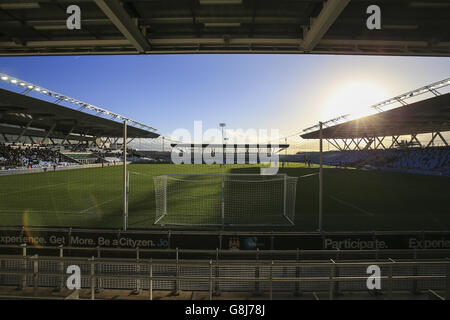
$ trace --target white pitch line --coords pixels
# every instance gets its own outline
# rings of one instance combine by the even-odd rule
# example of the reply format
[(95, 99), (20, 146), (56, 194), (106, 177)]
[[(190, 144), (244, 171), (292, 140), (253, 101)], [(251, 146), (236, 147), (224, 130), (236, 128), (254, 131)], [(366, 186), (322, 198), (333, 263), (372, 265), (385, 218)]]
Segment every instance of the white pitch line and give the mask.
[(26, 211), (28, 213), (45, 213), (46, 215), (49, 214), (65, 214), (82, 215), (78, 212), (70, 211), (63, 211), (43, 210), (27, 210), (23, 209), (25, 210), (0, 210), (0, 213), (20, 214), (22, 214)]
[(340, 203), (350, 207), (359, 211), (369, 216), (374, 216), (374, 214), (368, 211), (358, 207), (350, 203), (337, 198), (333, 196), (328, 196), (332, 199)]
[(81, 181), (76, 181), (78, 182), (66, 182), (55, 184), (46, 185), (32, 188), (28, 189), (19, 190), (15, 191), (6, 192), (4, 193), (0, 193), (0, 195), (8, 195), (18, 193), (25, 193), (33, 190), (44, 189), (50, 187), (52, 187), (66, 184), (70, 183), (72, 184), (81, 183)]
[(117, 199), (123, 197), (121, 196), (119, 197), (118, 197), (111, 199), (105, 201), (98, 204), (92, 206), (86, 209), (79, 212), (80, 213), (84, 213), (91, 209), (95, 208), (96, 207), (100, 207), (107, 203), (111, 202)]
[(133, 171), (129, 171), (130, 174), (141, 175), (143, 176), (154, 177), (154, 175), (151, 175), (143, 173)]
[(319, 175), (319, 173), (311, 173), (313, 174), (308, 174), (301, 176), (297, 177), (300, 178), (298, 179), (305, 178), (313, 176)]

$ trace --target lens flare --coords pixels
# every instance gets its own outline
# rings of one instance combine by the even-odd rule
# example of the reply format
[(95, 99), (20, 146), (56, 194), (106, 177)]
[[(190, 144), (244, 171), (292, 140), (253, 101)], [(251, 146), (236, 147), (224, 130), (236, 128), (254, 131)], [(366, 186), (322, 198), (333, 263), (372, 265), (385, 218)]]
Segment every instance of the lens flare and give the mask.
[(22, 227), (23, 225), (25, 235), (24, 236), (28, 239), (28, 243), (32, 245), (35, 248), (40, 249), (41, 247), (39, 244), (34, 241), (35, 237), (29, 228), (31, 226), (31, 222), (32, 216), (31, 218), (31, 213), (28, 209), (24, 211), (22, 215)]
[(92, 214), (96, 219), (100, 219), (102, 215), (102, 212), (100, 208), (102, 206), (100, 206), (98, 201), (94, 194), (91, 192), (89, 192), (88, 195), (88, 199), (89, 207), (83, 212)]

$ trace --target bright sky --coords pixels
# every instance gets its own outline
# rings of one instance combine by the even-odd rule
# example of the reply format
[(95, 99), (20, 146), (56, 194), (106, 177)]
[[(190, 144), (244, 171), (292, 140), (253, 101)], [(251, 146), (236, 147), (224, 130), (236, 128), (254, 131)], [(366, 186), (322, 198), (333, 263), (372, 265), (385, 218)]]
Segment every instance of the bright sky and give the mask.
[(450, 69), (450, 58), (304, 55), (198, 55), (89, 56), (0, 58), (0, 72), (16, 77), (132, 118), (157, 128), (159, 133), (167, 135), (179, 128), (185, 128), (191, 131), (195, 120), (203, 120), (203, 128), (218, 128), (219, 122), (225, 122), (228, 129), (279, 129), (281, 136), (292, 134), (317, 123), (350, 112), (359, 112), (368, 106), (390, 97), (448, 77)]

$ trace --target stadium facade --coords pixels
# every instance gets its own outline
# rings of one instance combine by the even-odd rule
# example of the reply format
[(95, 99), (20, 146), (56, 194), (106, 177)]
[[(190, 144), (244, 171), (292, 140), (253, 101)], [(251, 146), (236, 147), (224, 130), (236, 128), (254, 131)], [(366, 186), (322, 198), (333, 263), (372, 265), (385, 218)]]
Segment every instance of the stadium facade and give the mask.
[[(26, 153), (33, 154), (33, 161), (28, 159), (26, 165), (39, 166), (39, 160), (44, 160), (43, 165), (52, 166), (60, 163), (69, 164), (85, 164), (99, 162), (120, 162), (120, 149), (124, 144), (124, 122), (119, 122), (126, 118), (92, 106), (87, 104), (75, 103), (74, 99), (28, 83), (18, 79), (2, 74), (2, 80), (22, 88), (23, 92), (17, 92), (0, 89), (0, 131), (4, 153), (0, 162), (5, 169), (12, 169), (21, 164), (6, 161), (7, 153), (15, 153), (16, 159), (20, 154), (25, 155), (21, 148), (27, 148)], [(137, 138), (156, 138), (160, 135), (131, 120), (127, 124), (127, 131), (126, 144)], [(54, 102), (38, 99), (27, 94), (34, 91), (41, 93), (49, 100), (53, 98)], [(45, 156), (41, 150), (53, 149), (52, 161), (45, 161)], [(78, 107), (76, 108), (60, 105), (61, 101), (70, 101), (69, 105)], [(94, 109), (95, 114), (85, 112)], [(110, 151), (109, 156), (106, 151)]]

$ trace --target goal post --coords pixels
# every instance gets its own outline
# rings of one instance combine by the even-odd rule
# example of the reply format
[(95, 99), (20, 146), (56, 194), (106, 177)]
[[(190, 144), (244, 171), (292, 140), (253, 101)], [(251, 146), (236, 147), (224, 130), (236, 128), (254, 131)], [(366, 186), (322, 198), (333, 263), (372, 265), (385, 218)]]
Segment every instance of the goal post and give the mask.
[(201, 174), (182, 174), (178, 173), (158, 176), (153, 178), (155, 187), (156, 213), (155, 224), (166, 225), (186, 225), (209, 226), (274, 226), (283, 226), (294, 225), (297, 177), (290, 177), (285, 174), (269, 175), (221, 173)]

